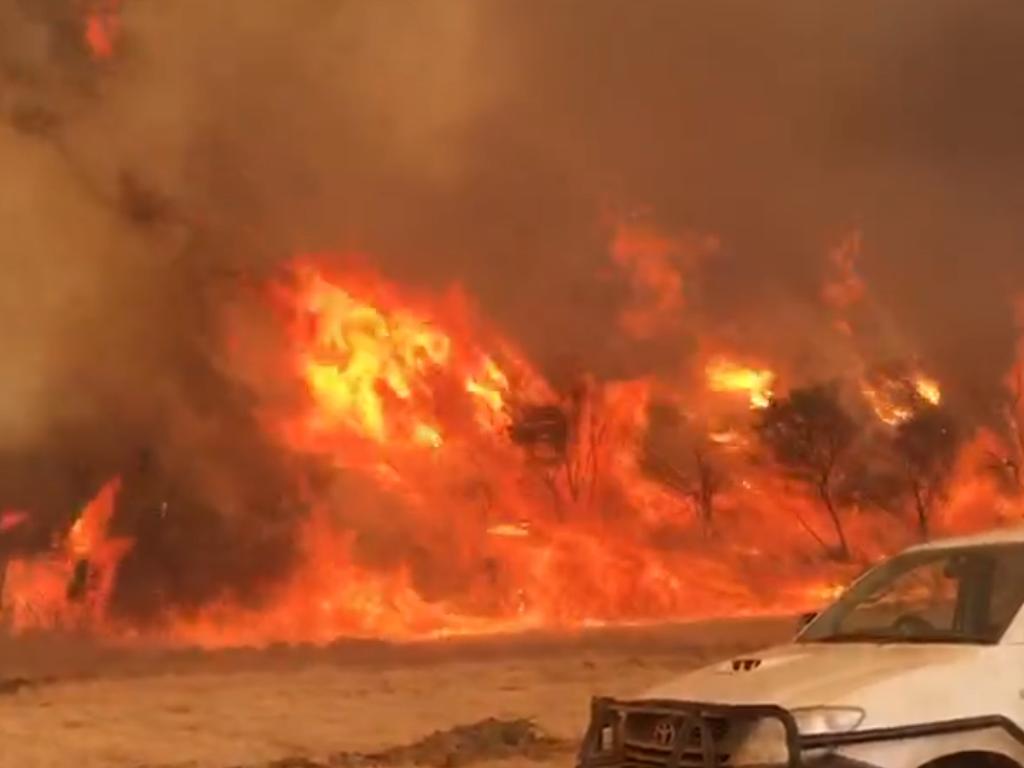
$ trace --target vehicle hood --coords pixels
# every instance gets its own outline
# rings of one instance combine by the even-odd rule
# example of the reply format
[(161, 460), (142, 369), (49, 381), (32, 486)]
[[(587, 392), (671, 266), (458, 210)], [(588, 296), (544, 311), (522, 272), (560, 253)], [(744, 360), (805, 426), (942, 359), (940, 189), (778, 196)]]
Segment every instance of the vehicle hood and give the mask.
[(789, 709), (820, 706), (849, 706), (864, 709), (868, 718), (862, 727), (905, 724), (994, 713), (1007, 695), (1017, 696), (1008, 675), (998, 673), (1001, 648), (997, 646), (898, 644), (844, 644), (808, 643), (783, 646), (735, 658), (684, 675), (647, 692), (643, 698), (694, 701), (721, 704), (775, 704)]

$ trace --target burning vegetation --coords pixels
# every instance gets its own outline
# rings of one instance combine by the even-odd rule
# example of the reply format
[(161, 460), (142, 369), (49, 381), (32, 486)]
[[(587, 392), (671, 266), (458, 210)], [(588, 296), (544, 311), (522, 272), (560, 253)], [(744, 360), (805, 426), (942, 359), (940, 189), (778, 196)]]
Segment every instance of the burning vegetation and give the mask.
[[(924, 298), (920, 280), (893, 299), (892, 248), (872, 262), (874, 243), (893, 239), (888, 211), (872, 212), (845, 238), (847, 211), (816, 211), (813, 225), (779, 202), (778, 180), (805, 154), (769, 116), (793, 104), (751, 92), (757, 133), (740, 141), (718, 127), (748, 125), (719, 99), (701, 96), (716, 154), (738, 164), (720, 175), (684, 137), (693, 115), (637, 120), (618, 105), (704, 91), (706, 83), (665, 84), (661, 51), (677, 55), (682, 24), (624, 29), (595, 17), (593, 34), (629, 41), (629, 78), (613, 55), (604, 74), (577, 73), (567, 53), (580, 30), (572, 12), (537, 31), (485, 3), (443, 3), (412, 23), (371, 2), (338, 5), (260, 3), (181, 3), (182, 12), (119, 0), (67, 0), (32, 9), (0, 0), (2, 54), (0, 157), (27, 194), (0, 198), (7, 238), (32, 264), (12, 259), (0, 302), (12, 318), (10, 361), (0, 382), (0, 569), (6, 630), (83, 630), (113, 641), (230, 645), (328, 641), (346, 635), (401, 638), (790, 611), (817, 606), (870, 561), (921, 538), (1019, 521), (1024, 455), (1023, 350), (1012, 351), (1011, 296), (973, 286), (971, 323), (1001, 305), (991, 325), (957, 346)], [(498, 23), (513, 41), (539, 40), (537, 60), (486, 44)], [(613, 107), (574, 102), (596, 78), (618, 95)], [(762, 139), (780, 141), (785, 161), (748, 155)], [(680, 173), (666, 186), (662, 164), (704, 173), (699, 184)], [(984, 356), (973, 342), (995, 327), (1003, 333)], [(581, 124), (605, 141), (580, 143)], [(721, 85), (739, 88), (727, 67)]]
[[(263, 303), (282, 331), (274, 347), (259, 350), (271, 363), (261, 374), (255, 406), (261, 428), (294, 474), (294, 559), (255, 605), (224, 595), (182, 610), (171, 605), (142, 627), (115, 611), (120, 565), (135, 556), (132, 537), (111, 532), (121, 480), (114, 478), (49, 549), (8, 560), (4, 596), (13, 629), (72, 626), (124, 639), (151, 632), (165, 640), (213, 645), (326, 640), (349, 634), (402, 637), (786, 610), (811, 607), (862, 563), (917, 538), (995, 524), (1012, 496), (969, 457), (990, 434), (961, 436), (956, 418), (942, 406), (937, 383), (916, 370), (878, 369), (870, 380), (792, 381), (783, 373), (717, 352), (703, 368), (703, 380), (689, 386), (684, 372), (616, 381), (585, 374), (557, 387), (482, 318), (459, 288), (437, 297), (414, 295), (364, 267), (338, 268), (338, 257), (296, 258), (281, 279), (260, 289)], [(32, 514), (8, 512), (3, 529), (13, 536)], [(179, 512), (165, 500), (154, 514), (171, 519)]]

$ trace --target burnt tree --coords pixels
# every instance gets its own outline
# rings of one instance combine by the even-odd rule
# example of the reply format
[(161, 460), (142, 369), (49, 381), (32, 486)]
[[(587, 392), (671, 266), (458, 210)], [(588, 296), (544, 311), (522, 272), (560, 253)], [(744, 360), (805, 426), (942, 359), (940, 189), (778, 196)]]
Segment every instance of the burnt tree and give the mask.
[(829, 555), (839, 560), (848, 560), (851, 553), (833, 488), (841, 469), (841, 465), (857, 434), (856, 424), (840, 403), (836, 385), (816, 385), (806, 388), (793, 390), (788, 398), (775, 400), (762, 413), (756, 427), (757, 432), (778, 463), (796, 478), (811, 485), (832, 522), (836, 539), (835, 546), (829, 546), (803, 521), (804, 525), (825, 548)]
[(714, 503), (719, 492), (724, 486), (724, 476), (712, 460), (708, 442), (703, 441), (695, 443), (691, 450), (693, 473), (693, 482), (690, 495), (694, 502), (698, 511), (702, 525), (706, 533), (710, 534), (714, 532)]
[(926, 540), (930, 533), (930, 520), (935, 506), (945, 498), (951, 473), (956, 460), (959, 447), (959, 438), (956, 423), (947, 411), (935, 405), (920, 410), (912, 417), (898, 426), (892, 442), (899, 459), (907, 491), (913, 503), (920, 535)]
[(541, 469), (545, 481), (552, 495), (559, 517), (565, 516), (565, 502), (578, 503), (586, 491), (592, 492), (597, 472), (597, 444), (602, 438), (601, 425), (591, 424), (588, 418), (594, 415), (576, 399), (566, 404), (527, 405), (515, 415), (510, 430), (510, 438), (527, 452), (533, 464)]
[(559, 462), (564, 461), (568, 449), (570, 426), (568, 417), (560, 406), (553, 404), (533, 405), (522, 408), (510, 426), (509, 435), (513, 442), (527, 449), (544, 460)]
[(648, 427), (642, 446), (641, 467), (648, 476), (687, 498), (692, 503), (702, 529), (708, 536), (714, 532), (715, 502), (725, 483), (725, 477), (713, 455), (711, 445), (703, 431), (684, 418), (674, 406), (666, 404), (652, 404), (648, 410)]
[(525, 450), (533, 465), (538, 468), (555, 502), (556, 513), (561, 519), (572, 509), (584, 509), (599, 499), (602, 491), (602, 477), (616, 447), (623, 445), (631, 438), (629, 414), (633, 408), (633, 401), (590, 379), (581, 379), (565, 392), (557, 403), (523, 405), (512, 409), (512, 422), (509, 433), (511, 440)]
[(1001, 415), (1008, 440), (1010, 455), (997, 455), (994, 451), (991, 455), (992, 460), (991, 469), (995, 471), (1008, 486), (1007, 490), (1015, 495), (1024, 490), (1024, 478), (1021, 473), (1024, 468), (1024, 375), (1018, 365), (1006, 390), (1006, 396), (1001, 405)]

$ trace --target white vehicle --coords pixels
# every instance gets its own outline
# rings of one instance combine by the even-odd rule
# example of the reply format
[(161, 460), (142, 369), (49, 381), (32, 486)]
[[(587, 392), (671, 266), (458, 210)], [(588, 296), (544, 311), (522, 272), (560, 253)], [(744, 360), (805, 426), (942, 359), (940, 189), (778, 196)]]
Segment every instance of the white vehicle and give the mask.
[(961, 538), (915, 547), (866, 572), (835, 604), (809, 621), (792, 643), (692, 672), (655, 689), (636, 701), (593, 700), (591, 723), (580, 752), (580, 768), (728, 768), (744, 766), (835, 766), (839, 768), (1022, 768), (1024, 760), (1024, 529)]

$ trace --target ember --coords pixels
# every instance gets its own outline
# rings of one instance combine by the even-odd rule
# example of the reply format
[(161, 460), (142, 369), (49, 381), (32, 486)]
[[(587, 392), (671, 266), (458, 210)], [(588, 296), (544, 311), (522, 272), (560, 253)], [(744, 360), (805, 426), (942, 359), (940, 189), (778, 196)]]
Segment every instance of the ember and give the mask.
[(12, 510), (8, 511), (0, 512), (0, 533), (2, 533), (15, 529), (26, 521), (28, 517), (26, 513)]
[(121, 0), (87, 0), (87, 11), (84, 18), (84, 41), (91, 55), (98, 60), (109, 59), (114, 55), (117, 42), (121, 32), (120, 19), (120, 6)]

